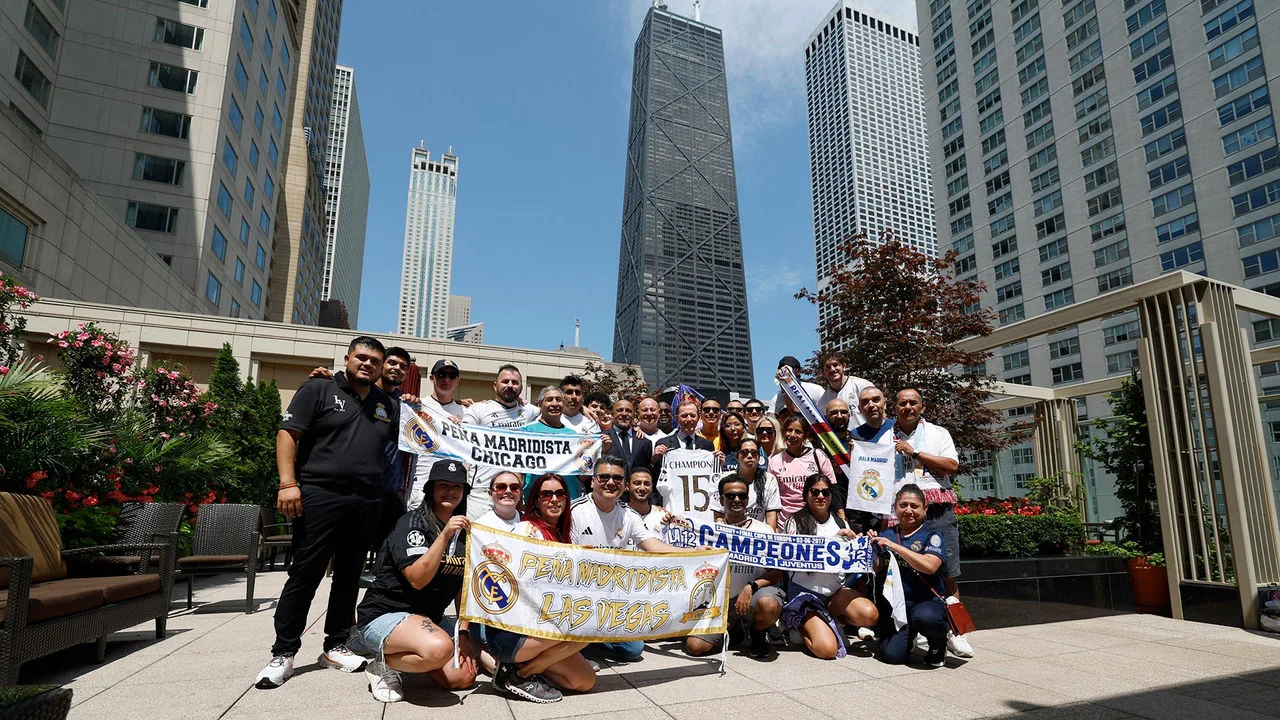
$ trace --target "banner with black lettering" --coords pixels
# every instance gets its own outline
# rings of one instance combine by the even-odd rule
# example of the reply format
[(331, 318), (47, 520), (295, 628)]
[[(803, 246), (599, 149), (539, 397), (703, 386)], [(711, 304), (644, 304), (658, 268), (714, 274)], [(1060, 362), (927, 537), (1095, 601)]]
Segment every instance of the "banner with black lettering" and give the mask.
[(692, 635), (723, 634), (727, 625), (729, 576), (727, 555), (724, 551), (696, 550), (659, 554), (560, 544), (524, 537), (473, 524), (470, 530), (460, 619), (548, 640), (591, 642), (656, 639)]
[(712, 507), (714, 500), (718, 500), (718, 490), (716, 480), (720, 473), (719, 462), (712, 451), (675, 448), (667, 451), (662, 458), (662, 472), (654, 488), (661, 496), (663, 506), (667, 511), (687, 519), (708, 522), (714, 522)]
[(846, 508), (886, 515), (892, 515), (895, 469), (895, 446), (890, 443), (874, 443), (854, 440), (850, 449), (850, 463), (841, 467), (849, 482), (849, 489)]
[(664, 526), (664, 541), (678, 547), (709, 547), (726, 550), (732, 563), (788, 571), (843, 573), (871, 573), (874, 566), (874, 552), (869, 538), (863, 537), (853, 539), (757, 532), (729, 525), (692, 522), (687, 524), (673, 523)]
[(550, 472), (566, 475), (591, 474), (601, 449), (601, 434), (549, 434), (458, 423), (446, 417), (437, 417), (424, 406), (414, 407), (402, 402), (400, 416), (399, 449), (406, 452), (460, 460), (469, 466), (476, 465), (535, 474)]

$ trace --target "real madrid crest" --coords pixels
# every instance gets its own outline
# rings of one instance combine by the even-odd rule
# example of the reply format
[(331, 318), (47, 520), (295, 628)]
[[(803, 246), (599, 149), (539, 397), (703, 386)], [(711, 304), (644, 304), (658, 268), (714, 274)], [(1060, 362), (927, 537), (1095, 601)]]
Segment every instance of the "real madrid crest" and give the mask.
[(482, 547), (482, 553), (486, 559), (475, 568), (472, 578), (471, 594), (483, 611), (490, 615), (500, 615), (513, 608), (519, 595), (519, 590), (516, 579), (506, 565), (511, 561), (511, 553), (496, 543)]
[(690, 592), (689, 611), (682, 616), (681, 621), (686, 622), (719, 617), (721, 610), (717, 601), (719, 584), (717, 582), (720, 572), (717, 568), (705, 563), (695, 571), (695, 581)]
[(429, 419), (420, 415), (415, 415), (404, 427), (405, 440), (412, 445), (420, 446), (425, 453), (432, 453), (440, 448), (438, 436)]
[(868, 469), (863, 472), (857, 486), (857, 493), (863, 500), (870, 501), (874, 501), (880, 498), (883, 492), (883, 484), (880, 479), (880, 473), (876, 470), (872, 469)]
[(380, 420), (385, 422), (389, 422), (389, 415), (385, 407), (380, 403), (379, 403), (376, 408), (374, 413), (376, 418)]

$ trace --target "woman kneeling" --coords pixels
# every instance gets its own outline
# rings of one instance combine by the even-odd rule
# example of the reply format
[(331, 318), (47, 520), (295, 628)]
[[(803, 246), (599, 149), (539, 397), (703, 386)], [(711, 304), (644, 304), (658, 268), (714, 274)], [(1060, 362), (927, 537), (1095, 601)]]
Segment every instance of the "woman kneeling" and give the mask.
[[(846, 588), (846, 576), (842, 573), (800, 572), (791, 573), (790, 597), (782, 618), (789, 628), (800, 628), (806, 647), (814, 656), (823, 659), (832, 659), (845, 656), (845, 648), (839, 623), (862, 627), (874, 627), (880, 615), (873, 601), (868, 597), (867, 578), (848, 578), (854, 586)], [(826, 475), (814, 474), (805, 479), (804, 492), (805, 506), (787, 520), (786, 533), (852, 539), (857, 537), (831, 509), (832, 489)]]
[(948, 626), (942, 597), (945, 593), (941, 570), (946, 551), (942, 535), (925, 522), (927, 503), (921, 489), (916, 484), (906, 484), (899, 489), (894, 499), (894, 510), (898, 523), (895, 527), (883, 530), (874, 540), (884, 554), (879, 564), (882, 572), (886, 564), (887, 553), (891, 552), (898, 557), (898, 573), (905, 603), (905, 624), (898, 628), (887, 618), (881, 632), (880, 659), (889, 664), (906, 664), (917, 633), (929, 641), (924, 663), (931, 667), (940, 667), (944, 664)]
[(466, 471), (462, 462), (440, 460), (432, 467), (421, 506), (404, 514), (380, 549), (377, 576), (359, 606), (356, 618), (366, 646), (378, 649), (379, 658), (365, 669), (373, 698), (385, 703), (404, 700), (400, 672), (427, 673), (436, 684), (445, 689), (464, 689), (473, 685), (477, 672), (475, 648), (465, 634), (459, 639), (459, 667), (453, 667), (454, 646), (449, 630), (442, 626), (444, 610), (457, 598), (462, 587), (468, 522), (465, 515)]

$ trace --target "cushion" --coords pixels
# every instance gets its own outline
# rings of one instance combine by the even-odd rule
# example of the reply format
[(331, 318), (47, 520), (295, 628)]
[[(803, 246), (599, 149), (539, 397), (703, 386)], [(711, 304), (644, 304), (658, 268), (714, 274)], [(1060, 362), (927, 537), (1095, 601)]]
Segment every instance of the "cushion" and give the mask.
[[(103, 605), (105, 601), (101, 588), (70, 585), (65, 584), (74, 581), (58, 580), (31, 586), (27, 611), (27, 625), (53, 618), (59, 617), (94, 608)], [(4, 595), (5, 605), (0, 605), (0, 622), (7, 616), (7, 602), (8, 590), (0, 590)]]
[(206, 566), (220, 566), (243, 565), (249, 560), (248, 555), (194, 555), (177, 559), (180, 568), (189, 568), (193, 569)]
[(264, 538), (262, 542), (269, 543), (281, 544), (292, 542), (293, 535), (272, 535)]
[(158, 591), (162, 585), (160, 575), (153, 573), (147, 574), (106, 577), (66, 578), (55, 583), (71, 589), (83, 589), (94, 590), (100, 593), (105, 603), (117, 603)]
[[(39, 496), (8, 493), (0, 493), (0, 557), (33, 557), (32, 584), (63, 578), (68, 573), (61, 556), (61, 539), (56, 519), (51, 505)], [(0, 588), (7, 588), (10, 580), (10, 569), (0, 569)]]

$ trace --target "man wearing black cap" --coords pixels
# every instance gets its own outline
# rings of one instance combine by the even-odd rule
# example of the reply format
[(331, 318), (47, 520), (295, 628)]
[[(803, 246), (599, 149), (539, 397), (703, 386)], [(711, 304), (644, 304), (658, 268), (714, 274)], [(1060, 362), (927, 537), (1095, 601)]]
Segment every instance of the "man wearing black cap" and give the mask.
[[(460, 421), (465, 409), (462, 405), (455, 401), (454, 394), (460, 384), (460, 374), (457, 365), (450, 359), (440, 359), (433, 365), (429, 378), (432, 384), (432, 392), (421, 399), (421, 403), (431, 415), (443, 420), (448, 419)], [(415, 509), (421, 504), (423, 497), (423, 489), (430, 475), (431, 467), (438, 461), (434, 455), (415, 455), (413, 459), (412, 483), (407, 502), (407, 509)]]
[[(796, 409), (790, 399), (780, 388), (770, 402), (773, 412), (780, 416), (785, 412), (795, 412)], [(793, 356), (784, 356), (778, 363), (778, 372), (775, 377), (781, 384), (782, 380), (782, 370), (784, 366), (790, 367), (798, 380), (801, 376), (801, 363)], [(817, 384), (801, 381), (801, 387), (816, 406), (823, 395), (823, 388)]]
[(274, 615), (275, 635), (271, 661), (259, 674), (254, 684), (263, 690), (280, 686), (293, 674), (294, 655), (300, 650), (311, 602), (332, 560), (332, 583), (326, 612), (324, 649), (319, 662), (351, 673), (360, 670), (366, 662), (345, 646), (359, 591), (358, 579), (370, 539), (375, 531), (380, 508), (386, 461), (384, 449), (398, 433), (399, 405), (375, 385), (381, 375), (386, 353), (378, 339), (362, 336), (353, 339), (344, 358), (345, 370), (329, 378), (311, 378), (298, 389), (284, 415), (275, 445), (280, 483), (276, 506), (287, 516), (296, 518), (293, 528), (293, 555), (288, 577)]

